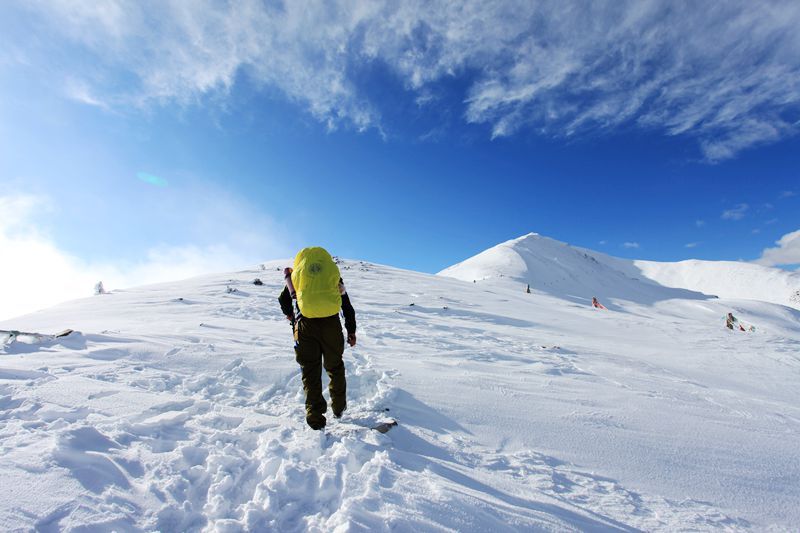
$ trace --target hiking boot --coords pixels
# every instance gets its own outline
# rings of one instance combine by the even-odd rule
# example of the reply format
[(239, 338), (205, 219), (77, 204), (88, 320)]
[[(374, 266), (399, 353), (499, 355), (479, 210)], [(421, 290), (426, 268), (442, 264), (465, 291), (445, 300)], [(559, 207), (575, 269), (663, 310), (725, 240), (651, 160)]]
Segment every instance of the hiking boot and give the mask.
[(344, 408), (338, 411), (334, 411), (333, 414), (334, 418), (339, 419), (343, 416), (342, 415), (346, 408)]
[(320, 430), (325, 428), (326, 424), (326, 420), (324, 416), (317, 417), (307, 417), (306, 420), (308, 425), (314, 430)]

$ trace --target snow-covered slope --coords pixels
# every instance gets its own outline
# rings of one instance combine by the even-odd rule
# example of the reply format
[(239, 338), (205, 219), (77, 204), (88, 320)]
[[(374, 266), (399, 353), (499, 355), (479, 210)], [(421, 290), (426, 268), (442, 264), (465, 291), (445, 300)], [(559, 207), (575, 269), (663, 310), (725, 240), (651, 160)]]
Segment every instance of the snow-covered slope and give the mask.
[(466, 281), (492, 279), (503, 277), (531, 285), (532, 289), (583, 302), (595, 295), (606, 300), (619, 299), (644, 303), (673, 298), (698, 298), (717, 297), (766, 301), (800, 309), (800, 274), (743, 262), (691, 260), (671, 263), (622, 259), (591, 250), (572, 246), (531, 232), (531, 234), (502, 243), (439, 273), (444, 276), (452, 277)]
[(667, 287), (682, 288), (714, 295), (724, 298), (735, 298), (765, 301), (800, 309), (800, 273), (743, 262), (690, 260), (675, 262), (659, 262), (639, 260), (629, 261), (594, 252), (593, 255), (599, 260), (635, 277), (652, 281)]
[[(349, 406), (344, 423), (331, 422), (328, 433), (312, 432), (304, 424), (301, 385), (288, 326), (276, 303), (284, 262), (267, 263), (265, 270), (254, 269), (96, 296), (2, 323), (0, 329), (54, 332), (70, 326), (79, 332), (63, 339), (37, 342), (23, 338), (0, 351), (0, 530), (189, 531), (420, 531), (794, 530), (800, 521), (800, 398), (800, 313), (786, 307), (744, 300), (698, 299), (695, 294), (658, 287), (636, 287), (631, 279), (587, 258), (587, 271), (641, 298), (615, 301), (620, 312), (596, 310), (549, 294), (528, 295), (507, 278), (474, 283), (352, 261), (341, 264), (359, 321), (359, 344), (346, 352)], [(385, 435), (368, 430), (350, 431), (351, 424), (373, 422), (392, 416), (401, 424)], [(568, 270), (548, 281), (559, 288), (594, 290), (594, 282), (576, 281)], [(726, 330), (721, 317), (729, 310), (758, 329), (751, 333)], [(258, 276), (265, 286), (250, 284)]]
[(589, 250), (581, 250), (541, 235), (532, 233), (525, 236), (502, 243), (460, 263), (441, 271), (439, 275), (469, 281), (479, 281), (503, 278), (523, 284), (530, 284), (532, 290), (583, 303), (590, 302), (593, 295), (607, 302), (617, 299), (649, 304), (662, 300), (675, 298), (704, 299), (705, 295), (678, 288), (674, 289), (643, 282), (611, 264), (599, 261)]

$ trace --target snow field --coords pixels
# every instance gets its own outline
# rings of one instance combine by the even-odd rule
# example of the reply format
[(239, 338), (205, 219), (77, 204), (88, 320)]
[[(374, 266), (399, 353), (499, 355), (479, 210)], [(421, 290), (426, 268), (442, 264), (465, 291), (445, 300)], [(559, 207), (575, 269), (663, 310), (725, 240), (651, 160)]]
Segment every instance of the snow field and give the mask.
[[(284, 345), (279, 352), (281, 363), (269, 388), (253, 386), (259, 375), (246, 361), (259, 343), (245, 329), (215, 325), (219, 317), (236, 320), (282, 320), (274, 306), (275, 283), (260, 302), (242, 303), (252, 296), (242, 289), (224, 297), (224, 305), (207, 307), (207, 322), (198, 323), (195, 316), (203, 298), (142, 298), (121, 293), (81, 304), (122, 305), (113, 329), (100, 334), (75, 334), (60, 342), (27, 344), (19, 342), (5, 348), (6, 356), (22, 361), (35, 359), (37, 370), (0, 369), (1, 441), (5, 452), (1, 470), (20, 482), (5, 485), (0, 525), (5, 529), (26, 528), (68, 530), (90, 525), (99, 529), (142, 530), (305, 530), (316, 525), (329, 531), (328, 519), (340, 508), (344, 477), (380, 460), (380, 443), (368, 449), (352, 438), (329, 444), (304, 426), (299, 373), (291, 355), (291, 332), (280, 322)], [(371, 368), (368, 360), (357, 355), (348, 361), (349, 384), (358, 399), (351, 407), (368, 409), (392, 389)], [(121, 317), (139, 309), (149, 315), (159, 304), (169, 308), (177, 330), (194, 328), (191, 334), (168, 333), (174, 325)], [(146, 340), (124, 337), (118, 332), (133, 324), (152, 335)], [(36, 490), (45, 477), (55, 477), (57, 490), (43, 498)], [(179, 319), (186, 308), (195, 308), (190, 314), (194, 326)], [(240, 336), (247, 334), (250, 350), (235, 349), (245, 344)]]
[[(0, 327), (49, 332), (71, 327), (80, 332), (57, 342), (11, 344), (0, 351), (0, 524), (3, 530), (234, 531), (426, 531), (789, 530), (798, 522), (800, 413), (796, 392), (800, 368), (800, 312), (771, 304), (739, 300), (714, 300), (661, 287), (626, 287), (626, 295), (646, 295), (639, 300), (611, 299), (608, 313), (589, 308), (582, 292), (557, 297), (553, 288), (528, 294), (508, 277), (472, 283), (347, 260), (340, 265), (359, 319), (358, 347), (346, 350), (349, 407), (342, 422), (331, 419), (324, 434), (305, 427), (300, 376), (291, 348), (291, 332), (276, 302), (284, 260), (246, 271), (99, 295), (24, 317)], [(729, 309), (758, 328), (752, 336), (725, 330), (722, 317)], [(401, 424), (384, 435), (359, 427), (394, 416)], [(257, 276), (264, 287), (249, 284)]]
[(588, 297), (615, 298), (641, 303), (651, 303), (668, 298), (703, 299), (710, 295), (728, 299), (745, 299), (770, 302), (800, 310), (800, 273), (745, 262), (688, 260), (677, 262), (663, 262), (622, 259), (589, 249), (574, 247), (535, 233), (529, 234), (497, 245), (440, 272), (438, 274), (466, 281), (505, 278), (531, 284), (534, 289), (562, 298), (584, 299)]

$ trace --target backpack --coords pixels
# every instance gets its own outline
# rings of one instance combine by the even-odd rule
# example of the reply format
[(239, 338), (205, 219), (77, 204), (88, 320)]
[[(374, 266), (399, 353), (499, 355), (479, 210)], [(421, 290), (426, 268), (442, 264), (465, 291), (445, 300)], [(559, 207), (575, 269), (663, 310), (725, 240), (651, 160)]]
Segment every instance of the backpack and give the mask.
[(322, 318), (338, 314), (342, 304), (339, 286), (340, 276), (340, 271), (330, 255), (323, 247), (309, 247), (301, 250), (295, 257), (291, 280), (296, 293), (297, 305), (302, 315), (308, 318)]

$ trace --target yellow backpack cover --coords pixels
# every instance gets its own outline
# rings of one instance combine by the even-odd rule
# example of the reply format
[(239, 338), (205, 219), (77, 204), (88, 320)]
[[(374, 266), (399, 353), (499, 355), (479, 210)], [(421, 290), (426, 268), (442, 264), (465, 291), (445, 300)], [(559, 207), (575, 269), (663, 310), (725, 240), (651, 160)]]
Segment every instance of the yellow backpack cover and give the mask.
[(308, 318), (321, 318), (336, 315), (341, 310), (341, 297), (339, 289), (340, 271), (329, 253), (323, 247), (310, 247), (300, 250), (295, 258), (291, 280), (296, 292), (297, 304), (302, 315)]

